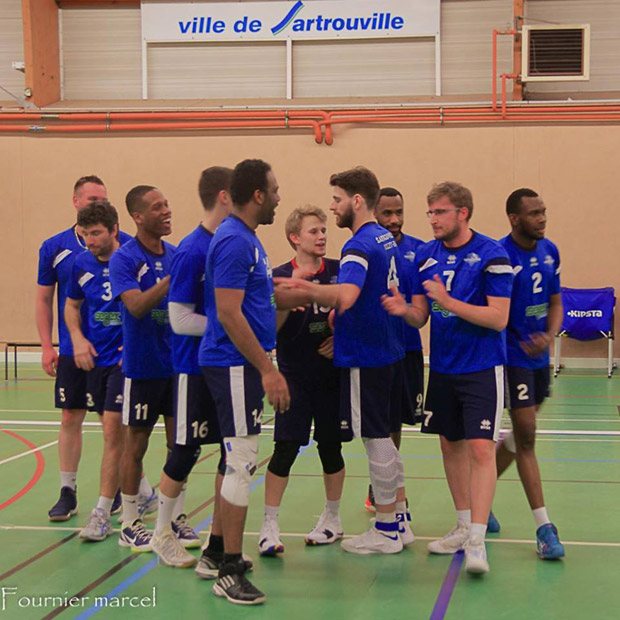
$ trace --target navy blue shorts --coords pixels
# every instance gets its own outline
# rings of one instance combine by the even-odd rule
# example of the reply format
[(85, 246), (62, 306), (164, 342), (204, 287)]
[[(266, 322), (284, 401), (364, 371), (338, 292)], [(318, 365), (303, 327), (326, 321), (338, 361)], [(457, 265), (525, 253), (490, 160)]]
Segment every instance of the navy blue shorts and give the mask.
[(340, 409), (341, 441), (349, 441), (355, 438), (380, 438), (389, 437), (392, 428), (401, 418), (404, 389), (403, 384), (403, 365), (400, 361), (386, 366), (371, 368), (341, 368)]
[(174, 385), (175, 443), (188, 446), (197, 446), (205, 444), (219, 443), (221, 439), (215, 404), (203, 376), (182, 373), (175, 376)]
[(532, 369), (507, 366), (506, 370), (508, 401), (508, 407), (511, 409), (518, 409), (541, 405), (550, 394), (550, 368)]
[(264, 393), (260, 373), (253, 365), (228, 367), (202, 367), (202, 371), (215, 404), (221, 434), (223, 438), (255, 435), (260, 433), (263, 410), (263, 403)]
[(481, 438), (497, 441), (499, 433), (504, 405), (504, 366), (497, 366), (480, 372), (461, 374), (442, 374), (430, 370), (422, 432), (442, 435), (450, 441)]
[(87, 372), (77, 367), (75, 364), (73, 356), (60, 355), (57, 364), (55, 386), (55, 407), (61, 409), (86, 409), (87, 403), (87, 380), (86, 378)]
[(97, 366), (87, 373), (87, 405), (88, 411), (94, 411), (101, 414), (105, 411), (117, 412), (121, 412), (123, 407), (124, 378), (120, 365), (113, 365), (115, 366), (102, 367)]
[(400, 423), (396, 419), (392, 432), (400, 432), (402, 424), (414, 425), (422, 420), (423, 407), (424, 375), (424, 361), (422, 351), (408, 351), (402, 361), (403, 367), (403, 384), (404, 388), (403, 407), (401, 415)]
[(274, 440), (298, 442), (303, 445), (307, 445), (310, 437), (311, 424), (314, 419), (314, 439), (317, 443), (326, 442), (341, 442), (340, 431), (339, 407), (340, 401), (340, 373), (338, 369), (334, 369), (331, 373), (318, 373), (284, 372), (291, 396), (291, 402), (290, 409), (284, 413), (276, 412)]
[(173, 417), (173, 377), (162, 379), (133, 379), (126, 377), (124, 383), (122, 418), (123, 425), (134, 427), (153, 427), (157, 421), (160, 415), (167, 417)]

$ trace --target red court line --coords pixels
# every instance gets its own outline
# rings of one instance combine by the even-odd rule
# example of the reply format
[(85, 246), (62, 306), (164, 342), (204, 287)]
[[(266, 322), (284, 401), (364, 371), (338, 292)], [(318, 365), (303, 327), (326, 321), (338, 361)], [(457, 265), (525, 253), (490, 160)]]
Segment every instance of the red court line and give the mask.
[(22, 436), (12, 431), (4, 429), (0, 429), (1, 431), (26, 445), (30, 449), (35, 450), (34, 455), (37, 461), (35, 471), (29, 481), (23, 488), (10, 498), (4, 502), (0, 504), (0, 510), (2, 510), (15, 502), (32, 489), (41, 477), (45, 468), (45, 460), (41, 452), (39, 451), (37, 446)]

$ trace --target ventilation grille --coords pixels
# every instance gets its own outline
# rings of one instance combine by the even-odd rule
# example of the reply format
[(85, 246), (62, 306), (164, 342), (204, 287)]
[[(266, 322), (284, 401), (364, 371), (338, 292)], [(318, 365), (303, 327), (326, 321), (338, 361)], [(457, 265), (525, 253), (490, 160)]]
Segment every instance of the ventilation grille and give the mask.
[(589, 56), (590, 30), (589, 25), (550, 25), (536, 26), (524, 26), (522, 31), (523, 53), (522, 80), (526, 82), (539, 81), (560, 81), (589, 80)]

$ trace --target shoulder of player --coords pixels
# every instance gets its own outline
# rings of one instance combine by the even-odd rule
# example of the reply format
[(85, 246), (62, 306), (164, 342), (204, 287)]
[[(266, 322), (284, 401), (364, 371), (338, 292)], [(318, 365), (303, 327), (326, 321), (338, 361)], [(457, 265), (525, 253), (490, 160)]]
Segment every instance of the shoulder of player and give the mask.
[(291, 261), (289, 261), (284, 263), (273, 268), (272, 273), (274, 277), (291, 277), (293, 270), (293, 266)]
[(72, 249), (74, 245), (76, 245), (74, 228), (71, 227), (53, 235), (42, 242), (41, 247), (49, 251), (54, 251), (60, 249)]

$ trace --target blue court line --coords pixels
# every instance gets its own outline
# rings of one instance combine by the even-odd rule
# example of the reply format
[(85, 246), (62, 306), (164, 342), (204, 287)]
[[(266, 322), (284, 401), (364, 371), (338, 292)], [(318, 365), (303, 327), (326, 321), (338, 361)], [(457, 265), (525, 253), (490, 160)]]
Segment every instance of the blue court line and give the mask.
[(464, 558), (464, 552), (461, 550), (454, 554), (438, 595), (433, 609), (430, 616), (430, 620), (441, 620), (445, 617), (450, 600), (456, 586)]
[[(111, 599), (116, 597), (145, 576), (158, 566), (158, 557), (155, 558), (139, 569), (138, 569), (114, 588), (97, 599)], [(76, 620), (85, 620), (91, 617), (100, 611), (107, 608), (104, 606), (96, 606), (94, 605), (87, 609), (76, 617)], [(250, 483), (250, 492), (254, 491), (265, 482), (265, 475), (261, 475)], [(212, 522), (212, 514), (196, 525), (196, 529), (199, 531), (206, 529)], [(302, 446), (299, 452), (301, 456), (314, 442), (311, 440), (307, 446)]]

